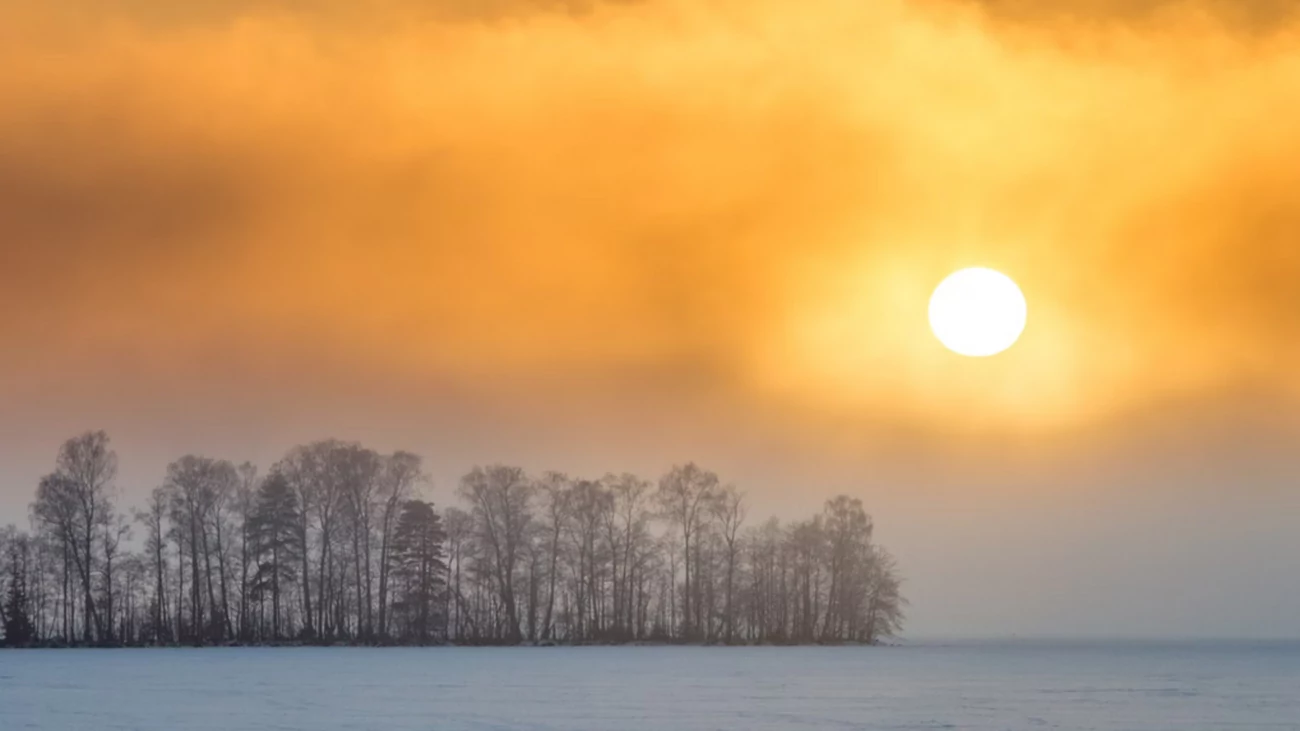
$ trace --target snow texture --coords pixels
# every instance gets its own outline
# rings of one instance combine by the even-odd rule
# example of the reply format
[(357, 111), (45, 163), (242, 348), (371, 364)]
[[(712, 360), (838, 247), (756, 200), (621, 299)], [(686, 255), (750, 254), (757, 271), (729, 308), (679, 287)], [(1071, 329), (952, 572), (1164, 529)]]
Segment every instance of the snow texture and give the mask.
[(1178, 643), (1034, 643), (933, 644), (890, 648), (711, 648), (665, 647), (367, 649), (362, 648), (90, 650), (0, 651), (0, 729), (171, 731), (343, 731), (491, 731), (499, 729), (578, 731), (854, 729), (1099, 730), (1222, 731), (1226, 729), (1300, 729), (1300, 644)]

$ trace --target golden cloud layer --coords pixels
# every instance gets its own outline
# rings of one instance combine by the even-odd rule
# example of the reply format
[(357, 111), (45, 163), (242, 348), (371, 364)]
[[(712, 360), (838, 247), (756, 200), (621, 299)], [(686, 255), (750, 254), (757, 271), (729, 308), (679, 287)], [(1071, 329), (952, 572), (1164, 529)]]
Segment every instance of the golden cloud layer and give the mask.
[[(629, 390), (650, 377), (758, 403), (949, 429), (1080, 424), (1160, 399), (1250, 383), (1294, 395), (1300, 375), (1300, 28), (1274, 3), (1155, 3), (1120, 17), (1109, 4), (718, 0), (587, 3), (451, 2), (200, 4), (58, 0), (40, 5), (0, 3), (0, 330), (13, 356), (0, 370), (12, 382), (103, 367), (210, 370), (214, 352), (266, 363), (329, 362), (368, 379), (429, 377), (482, 387), (584, 375)], [(1018, 279), (1030, 301), (1030, 328), (1017, 348), (992, 361), (962, 360), (940, 349), (924, 323), (928, 292), (952, 268), (991, 265)]]

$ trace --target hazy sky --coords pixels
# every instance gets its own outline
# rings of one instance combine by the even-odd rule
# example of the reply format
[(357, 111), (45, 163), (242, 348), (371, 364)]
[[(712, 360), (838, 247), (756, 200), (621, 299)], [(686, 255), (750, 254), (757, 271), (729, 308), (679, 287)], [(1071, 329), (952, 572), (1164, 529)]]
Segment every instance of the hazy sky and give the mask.
[[(913, 634), (1300, 635), (1300, 26), (1286, 2), (824, 0), (466, 1), (0, 0), (0, 522), (18, 521), (61, 440), (90, 427), (109, 430), (122, 457), (121, 491), (132, 500), (160, 482), (166, 462), (189, 451), (269, 465), (292, 444), (329, 435), (426, 456), (440, 503), (471, 464), (492, 460), (594, 475), (620, 468), (656, 476), (674, 462), (696, 459), (751, 492), (757, 513), (807, 514), (839, 491), (863, 497), (908, 579)], [(1001, 269), (1023, 286), (1030, 325), (1016, 348), (992, 360), (966, 360), (942, 349), (925, 322), (928, 294), (947, 272), (973, 264)]]

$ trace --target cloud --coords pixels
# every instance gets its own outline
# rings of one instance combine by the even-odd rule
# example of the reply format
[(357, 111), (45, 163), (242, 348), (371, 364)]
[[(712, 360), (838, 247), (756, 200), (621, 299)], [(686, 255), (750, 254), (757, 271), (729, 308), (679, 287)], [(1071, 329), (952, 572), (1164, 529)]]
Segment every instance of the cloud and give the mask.
[[(5, 380), (75, 383), (108, 366), (145, 387), (159, 374), (221, 377), (212, 355), (242, 363), (273, 401), (278, 383), (308, 369), (321, 379), (451, 383), (483, 391), (561, 383), (582, 399), (584, 380), (616, 394), (652, 384), (684, 400), (722, 392), (737, 402), (933, 428), (1074, 424), (1115, 415), (1177, 392), (1214, 391), (1245, 380), (1294, 393), (1300, 318), (1296, 126), (1300, 55), (1295, 26), (1275, 3), (1232, 14), (1221, 4), (1164, 4), (1121, 16), (1102, 3), (1031, 12), (1009, 3), (809, 2), (411, 3), (248, 3), (58, 2), (0, 10), (0, 214), (4, 229), (0, 329), (12, 353)], [(1031, 300), (1031, 328), (1017, 350), (993, 363), (958, 362), (937, 348), (922, 320), (927, 290), (954, 266), (997, 265), (1020, 280)]]

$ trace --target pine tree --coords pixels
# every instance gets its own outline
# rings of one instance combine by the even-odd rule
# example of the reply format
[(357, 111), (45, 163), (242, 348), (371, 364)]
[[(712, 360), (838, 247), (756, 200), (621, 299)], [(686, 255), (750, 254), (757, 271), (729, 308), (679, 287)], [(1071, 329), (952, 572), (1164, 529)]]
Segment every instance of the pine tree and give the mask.
[(26, 584), (26, 571), (25, 562), (20, 559), (19, 547), (16, 545), (11, 548), (8, 591), (4, 603), (3, 645), (9, 647), (22, 647), (30, 645), (36, 639), (34, 626), (30, 616)]
[(404, 502), (394, 534), (392, 550), (392, 573), (399, 589), (397, 600), (393, 604), (394, 613), (402, 619), (404, 634), (408, 639), (427, 644), (438, 627), (436, 603), (442, 592), (446, 567), (443, 561), (443, 542), (445, 537), (440, 517), (434, 510), (432, 504), (417, 500)]
[(297, 529), (300, 509), (295, 493), (283, 475), (275, 472), (264, 481), (257, 494), (257, 502), (250, 520), (251, 549), (256, 557), (254, 574), (249, 589), (254, 599), (263, 600), (269, 597), (271, 601), (271, 638), (280, 640), (283, 597), (298, 578), (296, 567), (303, 550)]

